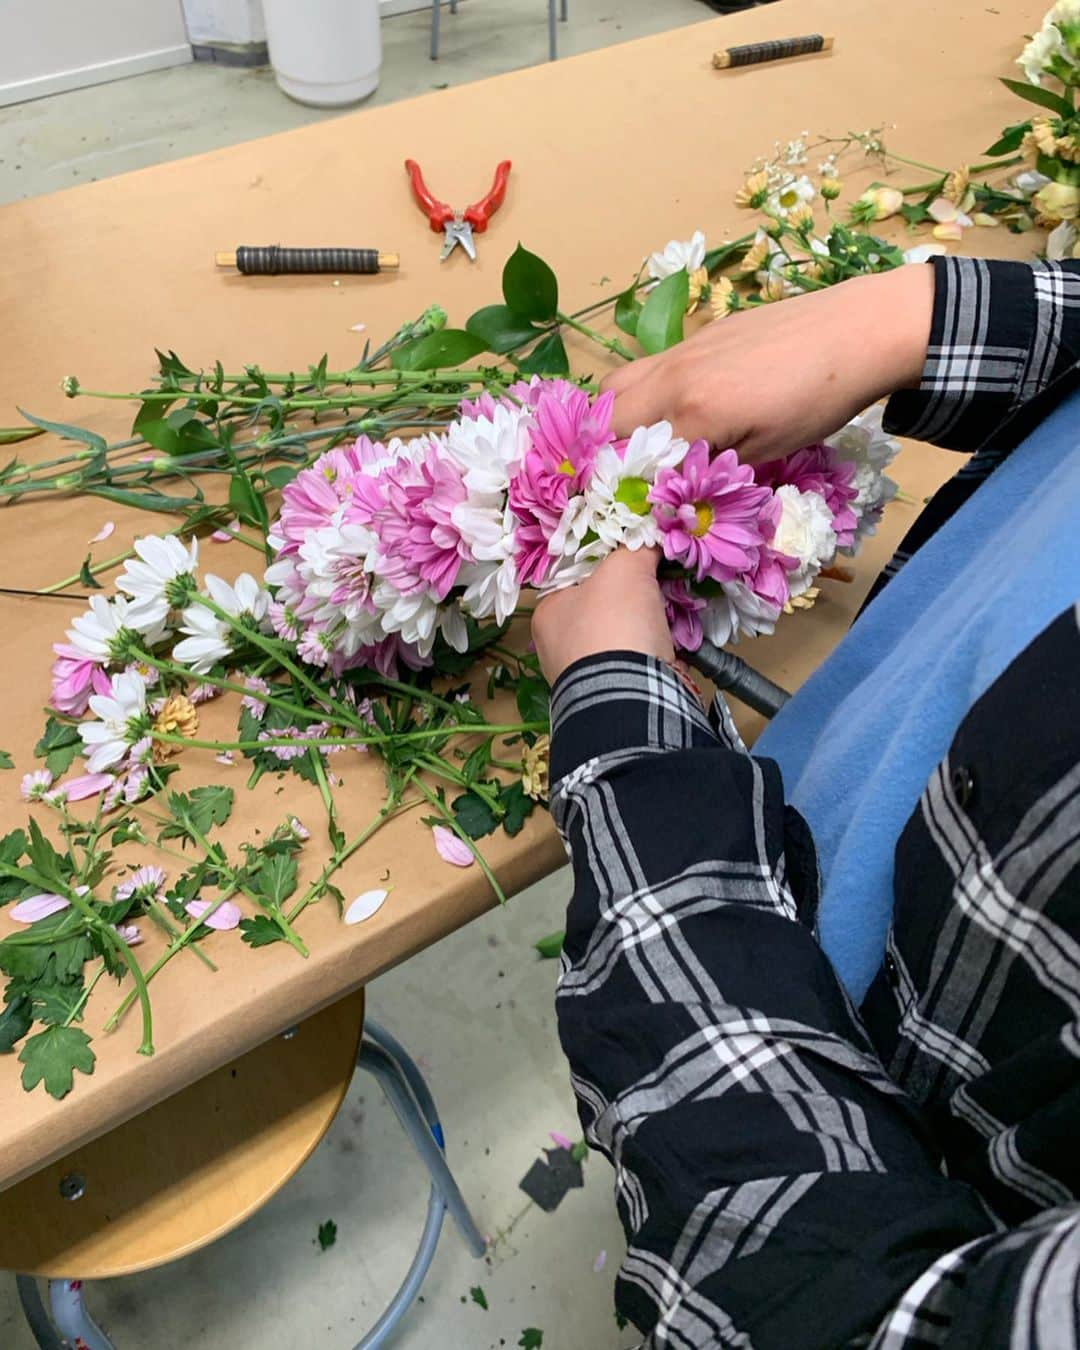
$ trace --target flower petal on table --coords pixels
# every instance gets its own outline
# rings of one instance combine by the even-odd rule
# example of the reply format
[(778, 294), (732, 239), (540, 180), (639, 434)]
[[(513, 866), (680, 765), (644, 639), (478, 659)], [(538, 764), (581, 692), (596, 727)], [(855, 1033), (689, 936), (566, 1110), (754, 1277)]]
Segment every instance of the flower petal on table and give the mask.
[(70, 907), (70, 901), (60, 895), (49, 893), (41, 893), (18, 902), (8, 912), (10, 918), (16, 922), (30, 924)]
[(374, 889), (359, 895), (349, 906), (344, 915), (344, 922), (350, 925), (362, 922), (372, 917), (382, 906), (388, 896), (389, 891), (384, 889)]
[(471, 849), (451, 829), (437, 824), (432, 830), (437, 853), (444, 861), (458, 867), (467, 867), (473, 865), (475, 858)]
[(116, 529), (115, 522), (110, 520), (105, 522), (99, 530), (88, 542), (91, 544), (101, 542), (110, 537)]
[[(224, 931), (235, 929), (239, 924), (243, 915), (239, 907), (231, 901), (225, 901), (217, 907), (214, 913), (205, 919), (206, 926), (215, 930)], [(191, 917), (199, 918), (211, 908), (211, 902), (203, 900), (192, 900), (187, 903), (185, 910)]]
[(234, 532), (238, 531), (240, 527), (240, 523), (238, 519), (234, 519), (226, 528), (214, 531), (210, 537), (214, 542), (228, 543), (234, 541)]
[(79, 801), (98, 794), (110, 787), (114, 780), (114, 775), (107, 773), (92, 773), (78, 776), (59, 785), (59, 790), (68, 801)]

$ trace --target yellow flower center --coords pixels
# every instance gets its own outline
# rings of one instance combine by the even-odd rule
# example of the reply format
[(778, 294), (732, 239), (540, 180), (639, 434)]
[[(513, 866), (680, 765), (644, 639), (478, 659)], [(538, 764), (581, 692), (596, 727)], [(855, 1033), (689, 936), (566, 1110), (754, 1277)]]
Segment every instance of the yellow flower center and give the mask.
[(778, 199), (779, 203), (785, 210), (790, 209), (796, 206), (800, 199), (798, 192), (794, 189), (788, 189), (780, 194)]
[(697, 503), (694, 508), (697, 522), (696, 527), (692, 532), (694, 537), (701, 538), (708, 532), (715, 518), (714, 509), (706, 503)]
[(573, 477), (576, 471), (569, 458), (564, 458), (558, 466), (558, 472)]

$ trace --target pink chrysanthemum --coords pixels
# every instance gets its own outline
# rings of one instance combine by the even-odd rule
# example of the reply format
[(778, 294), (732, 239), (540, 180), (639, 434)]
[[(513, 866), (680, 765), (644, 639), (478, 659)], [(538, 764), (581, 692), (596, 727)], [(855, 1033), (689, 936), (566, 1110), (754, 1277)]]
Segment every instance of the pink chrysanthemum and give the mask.
[(757, 480), (774, 488), (789, 484), (794, 486), (801, 492), (815, 492), (824, 498), (833, 516), (833, 527), (836, 534), (838, 547), (850, 547), (854, 542), (858, 526), (858, 516), (851, 506), (859, 494), (854, 482), (857, 470), (855, 461), (842, 459), (832, 447), (823, 443), (802, 448), (787, 457), (757, 466)]
[(688, 582), (683, 579), (661, 581), (661, 590), (664, 597), (667, 617), (674, 644), (680, 650), (692, 652), (700, 648), (703, 637), (700, 612), (706, 608), (707, 601), (704, 597), (691, 591)]
[(110, 677), (104, 667), (88, 657), (86, 653), (66, 643), (57, 643), (52, 647), (56, 656), (52, 669), (51, 705), (56, 711), (72, 716), (80, 716), (86, 712), (91, 695), (106, 695), (111, 691)]
[(771, 490), (756, 483), (752, 467), (740, 464), (734, 450), (726, 450), (711, 458), (708, 443), (698, 440), (677, 467), (661, 469), (647, 499), (653, 503), (665, 556), (692, 571), (699, 582), (707, 576), (719, 581), (730, 581), (757, 567), (764, 538), (761, 516), (771, 497)]
[(416, 464), (404, 459), (384, 473), (386, 504), (375, 513), (373, 525), (379, 537), (380, 576), (404, 596), (429, 587), (440, 602), (445, 599), (456, 582), (462, 563), (474, 560), (453, 518), (454, 507), (466, 500), (467, 492), (459, 467), (433, 443)]

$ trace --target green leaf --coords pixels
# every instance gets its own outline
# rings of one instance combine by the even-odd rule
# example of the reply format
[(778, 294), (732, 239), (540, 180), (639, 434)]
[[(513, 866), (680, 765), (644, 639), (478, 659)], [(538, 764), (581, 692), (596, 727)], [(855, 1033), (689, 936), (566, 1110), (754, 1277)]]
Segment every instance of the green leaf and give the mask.
[(636, 286), (633, 286), (618, 296), (615, 303), (614, 317), (616, 325), (619, 329), (630, 336), (636, 336), (638, 322), (643, 308), (642, 303), (636, 299)]
[(579, 1163), (585, 1160), (588, 1154), (588, 1143), (583, 1139), (575, 1142), (570, 1150), (572, 1160)]
[(491, 741), (485, 741), (474, 749), (465, 761), (462, 767), (462, 775), (470, 784), (483, 775), (487, 768), (491, 758)]
[(16, 864), (28, 848), (28, 841), (25, 833), (21, 828), (10, 832), (0, 840), (0, 862)]
[(534, 943), (534, 948), (543, 959), (554, 959), (561, 956), (565, 939), (565, 932), (560, 930), (545, 937)]
[(51, 714), (47, 720), (45, 730), (34, 748), (34, 755), (41, 758), (53, 750), (81, 744), (81, 739), (76, 724), (63, 722)]
[(141, 437), (154, 447), (171, 456), (178, 452), (180, 439), (178, 433), (166, 420), (169, 407), (168, 401), (154, 399), (144, 401), (137, 412), (132, 424), (132, 435)]
[(520, 244), (505, 264), (502, 280), (503, 295), (508, 308), (527, 320), (547, 322), (555, 319), (558, 307), (558, 284), (554, 273), (548, 264), (536, 255), (527, 250)]
[(295, 479), (299, 471), (298, 467), (291, 465), (281, 465), (268, 470), (264, 476), (268, 484), (276, 489), (282, 489)]
[(484, 1291), (481, 1286), (475, 1286), (470, 1288), (469, 1292), (472, 1301), (485, 1311), (489, 1310), (488, 1302)]
[(1025, 82), (1002, 77), (1001, 83), (1008, 89), (1019, 97), (1047, 109), (1065, 118), (1071, 118), (1074, 110), (1070, 101), (1048, 89)]
[(530, 1327), (523, 1330), (521, 1337), (518, 1343), (520, 1350), (540, 1350), (543, 1343), (543, 1330), (534, 1327)]
[(982, 153), (988, 156), (994, 157), (1010, 154), (1019, 148), (1024, 136), (1032, 128), (1030, 120), (1008, 126), (1003, 129), (1001, 137), (990, 147)]
[(472, 792), (468, 792), (457, 797), (451, 804), (458, 824), (464, 833), (471, 839), (478, 839), (494, 832), (498, 824), (497, 818), (489, 805), (484, 799)]
[(719, 269), (729, 264), (746, 253), (750, 249), (750, 244), (746, 242), (735, 242), (722, 245), (706, 252), (703, 264), (711, 277)]
[(252, 526), (265, 533), (269, 525), (269, 514), (264, 500), (254, 486), (248, 474), (239, 466), (234, 466), (229, 488), (228, 501), (241, 521)]
[(309, 368), (311, 380), (314, 385), (317, 392), (321, 394), (325, 391), (328, 361), (328, 355), (324, 353), (318, 364)]
[(561, 335), (557, 332), (550, 334), (537, 343), (532, 352), (518, 363), (518, 369), (524, 375), (565, 376), (570, 374), (570, 364)]
[(15, 995), (0, 1012), (0, 1054), (10, 1053), (17, 1042), (26, 1034), (33, 1022), (33, 1015), (30, 997), (24, 993)]
[(90, 569), (91, 567), (92, 555), (88, 553), (82, 565), (79, 575), (79, 580), (82, 585), (89, 589), (103, 589), (101, 583), (97, 581)]
[(46, 882), (60, 884), (65, 882), (70, 872), (70, 860), (59, 854), (41, 830), (36, 820), (31, 818), (29, 822), (29, 858), (34, 871)]
[(405, 371), (444, 369), (458, 366), (486, 350), (486, 344), (483, 339), (468, 331), (456, 329), (442, 329), (396, 349), (391, 356), (391, 364), (394, 369)]
[(492, 305), (480, 309), (466, 320), (466, 330), (484, 342), (488, 350), (502, 354), (523, 345), (539, 335), (539, 331), (524, 317), (504, 305)]
[(263, 915), (258, 915), (252, 918), (242, 919), (239, 925), (243, 941), (254, 949), (270, 945), (283, 939), (282, 933), (274, 923), (267, 917)]
[(107, 450), (107, 444), (104, 438), (96, 433), (73, 425), (55, 422), (33, 416), (20, 408), (19, 413), (36, 427), (55, 434), (64, 439), (78, 442), (103, 453)]
[(93, 1072), (96, 1057), (90, 1046), (90, 1037), (82, 1030), (72, 1027), (51, 1026), (26, 1041), (19, 1056), (19, 1062), (24, 1065), (21, 1080), (25, 1090), (30, 1091), (42, 1081), (49, 1096), (60, 1100), (72, 1090), (75, 1070), (88, 1075)]
[(13, 444), (45, 434), (42, 427), (28, 427), (26, 428), (0, 428), (0, 444)]
[(535, 801), (526, 794), (522, 782), (518, 780), (500, 790), (499, 804), (503, 811), (502, 824), (506, 833), (512, 837), (517, 835), (536, 806)]
[(224, 825), (229, 818), (234, 802), (233, 789), (219, 785), (194, 788), (190, 794), (169, 793), (168, 804), (174, 820), (161, 831), (159, 839), (190, 837), (192, 827), (202, 835), (206, 835), (214, 825)]
[(194, 375), (195, 371), (189, 370), (172, 349), (166, 354), (155, 348), (155, 353), (158, 359), (160, 375), (167, 377), (179, 375), (188, 376)]
[(335, 1244), (337, 1235), (337, 1224), (332, 1220), (328, 1220), (319, 1225), (317, 1232), (317, 1240), (321, 1251), (325, 1251)]
[(256, 881), (256, 885), (266, 900), (278, 909), (295, 891), (297, 884), (297, 864), (295, 858), (288, 854), (276, 854), (264, 860), (258, 870)]
[(918, 225), (930, 217), (927, 205), (923, 203), (903, 204), (900, 209), (900, 213), (907, 222), (912, 225)]
[(548, 722), (550, 714), (550, 687), (542, 677), (525, 676), (519, 680), (516, 692), (516, 703), (523, 722)]
[(9, 770), (14, 768), (14, 762), (10, 753), (6, 751), (0, 750), (0, 769), (5, 769)]
[(80, 979), (63, 983), (40, 983), (35, 986), (33, 992), (33, 1013), (37, 1020), (48, 1025), (62, 1026), (76, 1017), (76, 1010), (84, 993), (84, 982)]
[(637, 340), (648, 354), (654, 354), (668, 349), (683, 340), (683, 325), (689, 297), (689, 276), (684, 268), (661, 281), (649, 294), (638, 320), (636, 334)]

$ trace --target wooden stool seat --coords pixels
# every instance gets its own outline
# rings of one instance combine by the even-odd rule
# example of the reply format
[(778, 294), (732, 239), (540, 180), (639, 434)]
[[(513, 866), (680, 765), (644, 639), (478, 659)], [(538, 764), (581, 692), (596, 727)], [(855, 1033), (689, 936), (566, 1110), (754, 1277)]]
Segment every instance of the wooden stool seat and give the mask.
[[(299, 1169), (322, 1139), (339, 1109), (353, 1075), (363, 1026), (364, 998), (362, 989), (305, 1021), (288, 1039), (277, 1037), (0, 1194), (0, 1269), (53, 1278), (99, 1279), (135, 1273), (185, 1256), (225, 1235), (265, 1204)], [(79, 1200), (63, 1198), (62, 1185), (67, 1189), (82, 1186)]]

